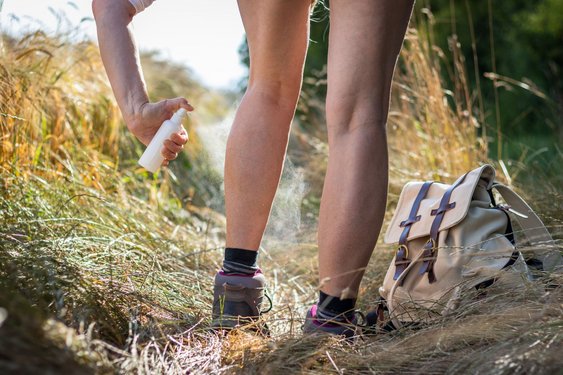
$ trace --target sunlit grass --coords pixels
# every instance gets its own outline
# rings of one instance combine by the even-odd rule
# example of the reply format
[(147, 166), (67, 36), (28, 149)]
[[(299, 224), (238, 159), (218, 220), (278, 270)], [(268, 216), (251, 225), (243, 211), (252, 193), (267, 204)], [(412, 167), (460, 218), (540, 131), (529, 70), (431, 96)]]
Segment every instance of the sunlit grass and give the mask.
[[(14, 368), (28, 373), (51, 372), (64, 373), (293, 373), (548, 373), (558, 371), (563, 296), (560, 286), (560, 275), (543, 275), (537, 280), (515, 284), (499, 282), (478, 298), (469, 292), (456, 313), (419, 330), (405, 329), (352, 343), (336, 338), (302, 337), (300, 329), (306, 309), (315, 299), (318, 286), (315, 240), (305, 233), (300, 244), (279, 242), (261, 253), (260, 264), (268, 273), (275, 307), (265, 318), (274, 336), (262, 338), (240, 330), (227, 335), (208, 331), (212, 277), (220, 259), (223, 236), (222, 216), (204, 207), (206, 199), (220, 191), (217, 180), (189, 123), (193, 142), (172, 171), (151, 177), (135, 166), (141, 147), (124, 129), (103, 72), (96, 46), (90, 43), (70, 43), (64, 35), (54, 38), (38, 32), (21, 39), (5, 39), (0, 65), (0, 370)], [(440, 53), (410, 30), (395, 79), (389, 128), (391, 157), (390, 208), (405, 180), (433, 178), (449, 181), (486, 160), (486, 145), (479, 137), (477, 122), (461, 65), (454, 90), (444, 87), (439, 66)], [(182, 72), (182, 68), (159, 60), (157, 56), (145, 55), (143, 63), (148, 81), (163, 82), (152, 98), (182, 95), (181, 89), (192, 87), (185, 95), (202, 104), (202, 118), (218, 119), (229, 109), (223, 97), (206, 91)], [(327, 148), (321, 131), (296, 132), (290, 150), (292, 160), (308, 170), (306, 177), (312, 188), (311, 204), (305, 208), (314, 210), (325, 167)], [(392, 255), (389, 248), (378, 246), (362, 287), (360, 307), (367, 309), (373, 301)], [(562, 198), (556, 190), (544, 197), (544, 213), (556, 238), (561, 238), (560, 210), (551, 203)], [(322, 129), (322, 117), (314, 125)]]

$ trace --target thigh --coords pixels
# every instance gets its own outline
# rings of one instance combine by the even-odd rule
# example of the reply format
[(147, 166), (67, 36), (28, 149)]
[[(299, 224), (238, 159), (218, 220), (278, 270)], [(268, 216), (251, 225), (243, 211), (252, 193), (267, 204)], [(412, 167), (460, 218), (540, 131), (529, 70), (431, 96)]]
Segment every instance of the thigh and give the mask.
[(327, 105), (335, 102), (346, 105), (352, 105), (356, 102), (364, 100), (376, 101), (384, 97), (390, 83), (397, 57), (401, 47), (405, 32), (412, 10), (413, 0), (331, 0), (330, 5), (330, 27), (328, 65), (328, 92)]
[(249, 87), (257, 80), (269, 82), (271, 84), (282, 84), (287, 80), (300, 79), (308, 43), (309, 15), (311, 0), (238, 0), (239, 8), (247, 36), (250, 58), (250, 78)]

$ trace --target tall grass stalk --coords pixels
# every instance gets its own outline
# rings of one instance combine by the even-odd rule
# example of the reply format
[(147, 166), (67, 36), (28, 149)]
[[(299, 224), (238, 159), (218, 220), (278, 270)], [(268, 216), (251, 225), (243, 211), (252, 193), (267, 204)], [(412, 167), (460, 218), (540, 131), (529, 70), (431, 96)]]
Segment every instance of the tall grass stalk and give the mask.
[[(493, 77), (493, 83), (495, 102), (495, 113), (497, 133), (497, 160), (502, 160), (503, 155), (502, 152), (502, 135), (501, 122), (499, 102), (498, 87), (496, 77)], [(487, 1), (488, 16), (489, 36), (489, 40), (491, 52), (491, 57), (493, 73), (495, 75), (497, 74), (496, 63), (496, 57), (494, 37), (494, 32), (493, 28), (494, 26), (493, 19), (492, 0)]]
[[(515, 285), (513, 275), (504, 272), (486, 294), (467, 293), (459, 302), (460, 309), (417, 330), (408, 328), (350, 343), (336, 337), (303, 337), (300, 328), (307, 307), (314, 303), (318, 291), (316, 245), (307, 242), (275, 245), (261, 252), (261, 266), (269, 271), (274, 309), (264, 318), (274, 335), (265, 338), (240, 330), (229, 333), (208, 331), (212, 277), (219, 263), (224, 237), (222, 216), (202, 205), (195, 207), (195, 196), (206, 197), (216, 189), (203, 160), (189, 153), (168, 176), (147, 176), (135, 166), (139, 145), (124, 132), (93, 43), (71, 43), (63, 36), (54, 39), (39, 32), (20, 38), (6, 38), (5, 52), (0, 58), (0, 190), (0, 373), (133, 373), (137, 374), (236, 373), (456, 373), (535, 374), (559, 371), (563, 305), (562, 280), (559, 274), (545, 274), (536, 280), (521, 279)], [(411, 178), (451, 180), (486, 159), (486, 144), (476, 135), (478, 126), (461, 56), (446, 73), (440, 71), (439, 62), (445, 56), (414, 30), (409, 31), (393, 87), (393, 105), (389, 121), (389, 142), (391, 153), (391, 205), (404, 181)], [(328, 149), (321, 131), (301, 132), (294, 134), (291, 151), (295, 161), (308, 168), (308, 178), (320, 187)], [(390, 249), (379, 245), (362, 285), (360, 308), (371, 306), (393, 253)], [(187, 78), (178, 80), (182, 68), (149, 58), (143, 66), (154, 65), (160, 74), (148, 74), (165, 80), (161, 95), (170, 95), (179, 86), (195, 84)], [(551, 206), (553, 231), (560, 247), (561, 224), (556, 207)], [(178, 189), (189, 187), (185, 200), (169, 182), (175, 176), (180, 183)], [(444, 88), (441, 74), (453, 74), (454, 88)], [(203, 101), (210, 96), (201, 88), (192, 92)], [(203, 151), (195, 139), (192, 153)], [(312, 119), (320, 130), (323, 118)], [(223, 102), (216, 95), (207, 104)]]

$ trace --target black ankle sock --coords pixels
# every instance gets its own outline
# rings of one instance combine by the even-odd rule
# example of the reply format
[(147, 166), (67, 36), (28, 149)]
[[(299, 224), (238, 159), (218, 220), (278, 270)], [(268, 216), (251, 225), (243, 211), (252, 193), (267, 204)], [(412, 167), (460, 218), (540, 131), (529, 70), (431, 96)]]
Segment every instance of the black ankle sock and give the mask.
[(356, 303), (356, 299), (348, 298), (350, 299), (341, 299), (338, 297), (332, 296), (320, 291), (319, 294), (319, 301), (317, 305), (317, 317), (330, 320), (344, 320), (349, 319), (353, 312)]
[(257, 260), (258, 252), (256, 251), (234, 248), (225, 248), (225, 253), (223, 263), (223, 271), (226, 273), (232, 273), (253, 274), (259, 269), (257, 265)]

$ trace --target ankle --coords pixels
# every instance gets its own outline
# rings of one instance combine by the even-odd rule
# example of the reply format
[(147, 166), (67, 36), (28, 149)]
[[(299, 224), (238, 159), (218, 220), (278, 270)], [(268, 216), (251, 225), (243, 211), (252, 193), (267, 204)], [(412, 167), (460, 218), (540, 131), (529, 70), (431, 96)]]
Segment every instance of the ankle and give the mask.
[(257, 264), (257, 252), (258, 251), (234, 248), (225, 248), (225, 252), (222, 269), (225, 274), (237, 274), (252, 275), (259, 271), (259, 268)]
[(342, 299), (338, 297), (329, 295), (321, 291), (319, 293), (319, 301), (317, 305), (317, 318), (324, 320), (343, 321), (347, 321), (354, 317), (354, 310), (356, 303), (356, 298), (350, 298)]

